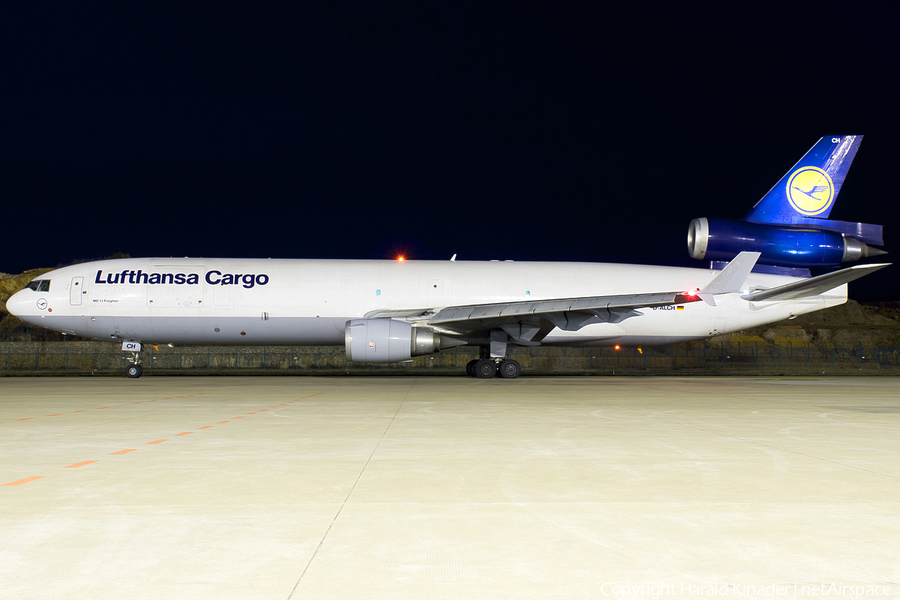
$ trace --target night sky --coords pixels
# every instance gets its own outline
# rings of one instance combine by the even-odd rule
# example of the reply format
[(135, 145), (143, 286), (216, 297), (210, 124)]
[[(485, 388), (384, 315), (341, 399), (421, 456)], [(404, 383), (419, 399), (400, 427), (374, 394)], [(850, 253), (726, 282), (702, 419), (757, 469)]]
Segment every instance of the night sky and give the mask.
[[(884, 224), (889, 260), (897, 258), (898, 96), (900, 9), (896, 2), (813, 2), (787, 10), (749, 2), (690, 12), (684, 3), (634, 3), (631, 9), (551, 3), (210, 3), (204, 8), (172, 4), (5, 6), (0, 24), (0, 240), (0, 271), (9, 273), (123, 252), (136, 256), (204, 256), (303, 258), (390, 258), (401, 252), (414, 259), (578, 260), (703, 266), (686, 255), (686, 228), (694, 217), (741, 218), (822, 135), (866, 135), (830, 218)], [(863, 300), (900, 298), (895, 266), (851, 285), (851, 297)]]

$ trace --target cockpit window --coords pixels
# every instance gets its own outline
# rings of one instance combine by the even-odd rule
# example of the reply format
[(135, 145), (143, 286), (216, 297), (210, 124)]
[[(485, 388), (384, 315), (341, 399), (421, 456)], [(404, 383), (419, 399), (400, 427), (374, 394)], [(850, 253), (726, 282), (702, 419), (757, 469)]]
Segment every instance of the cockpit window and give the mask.
[(27, 284), (26, 288), (34, 291), (47, 292), (50, 290), (50, 280), (34, 280)]

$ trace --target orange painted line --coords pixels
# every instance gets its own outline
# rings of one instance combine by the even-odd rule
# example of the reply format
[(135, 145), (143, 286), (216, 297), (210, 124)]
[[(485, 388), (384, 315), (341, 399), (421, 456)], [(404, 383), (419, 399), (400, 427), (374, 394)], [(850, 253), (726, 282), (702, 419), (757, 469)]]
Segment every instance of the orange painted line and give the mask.
[(233, 419), (241, 419), (246, 417), (243, 416), (235, 416), (237, 417), (233, 417)]
[(153, 444), (158, 444), (167, 441), (167, 439), (161, 439), (157, 440), (147, 443), (148, 445)]
[(119, 451), (111, 453), (109, 454), (113, 455), (120, 455), (132, 452), (138, 450), (136, 449), (126, 449), (124, 450)]
[(44, 416), (50, 417), (57, 416), (61, 416), (61, 414), (48, 414), (50, 415), (46, 415)]
[(24, 421), (31, 420), (34, 418), (23, 418), (19, 419), (14, 420), (16, 421)]
[(206, 429), (214, 427), (213, 425), (209, 425), (211, 426), (206, 426), (200, 427), (197, 429)]
[(100, 410), (108, 408), (109, 407), (97, 407), (96, 410)]
[(261, 409), (257, 412), (264, 412), (270, 410), (268, 409)]
[(174, 435), (176, 436), (184, 436), (194, 433), (191, 431), (187, 431), (189, 432), (184, 432), (177, 434)]
[(216, 424), (222, 424), (230, 422), (229, 420), (223, 420), (225, 421), (221, 421)]
[(2, 483), (2, 487), (9, 487), (16, 486), (20, 485), (46, 477), (47, 476), (33, 476), (27, 478), (3, 484)]
[(80, 410), (76, 411), (73, 411), (73, 413), (75, 413), (88, 412), (85, 410)]
[(127, 405), (125, 404), (121, 404), (123, 405), (116, 405), (116, 407), (122, 407)]
[(246, 413), (246, 415), (252, 415), (257, 413), (255, 412), (249, 412), (251, 413)]
[(97, 460), (88, 460), (90, 461), (85, 461), (78, 463), (73, 464), (65, 467), (63, 468), (77, 468), (90, 464), (98, 462)]

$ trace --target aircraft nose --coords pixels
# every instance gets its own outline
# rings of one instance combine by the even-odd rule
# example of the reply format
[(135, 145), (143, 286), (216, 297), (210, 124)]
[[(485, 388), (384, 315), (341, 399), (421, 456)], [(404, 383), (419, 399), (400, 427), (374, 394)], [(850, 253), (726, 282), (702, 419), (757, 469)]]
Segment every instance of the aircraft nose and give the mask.
[(24, 320), (33, 315), (37, 312), (37, 299), (33, 291), (28, 289), (18, 291), (9, 298), (6, 303), (6, 307), (8, 312), (18, 318)]

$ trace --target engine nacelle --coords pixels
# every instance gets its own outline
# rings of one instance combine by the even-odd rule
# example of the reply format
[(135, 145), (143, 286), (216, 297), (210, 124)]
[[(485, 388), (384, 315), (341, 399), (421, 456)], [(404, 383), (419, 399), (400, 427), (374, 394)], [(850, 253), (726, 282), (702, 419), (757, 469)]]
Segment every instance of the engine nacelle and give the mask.
[[(688, 249), (691, 256), (696, 259), (718, 261), (729, 261), (742, 251), (761, 252), (760, 263), (794, 267), (836, 266), (846, 262), (855, 261), (868, 256), (871, 249), (865, 243), (837, 232), (807, 228), (801, 225), (793, 226), (771, 225), (740, 221), (700, 218), (690, 222), (688, 234)], [(876, 250), (872, 254), (883, 253)]]
[(345, 331), (345, 347), (348, 360), (355, 362), (382, 363), (406, 361), (415, 356), (434, 353), (440, 349), (465, 344), (460, 340), (442, 335), (430, 328), (415, 326), (408, 322), (391, 319), (377, 318), (375, 319), (355, 319), (348, 322)]

